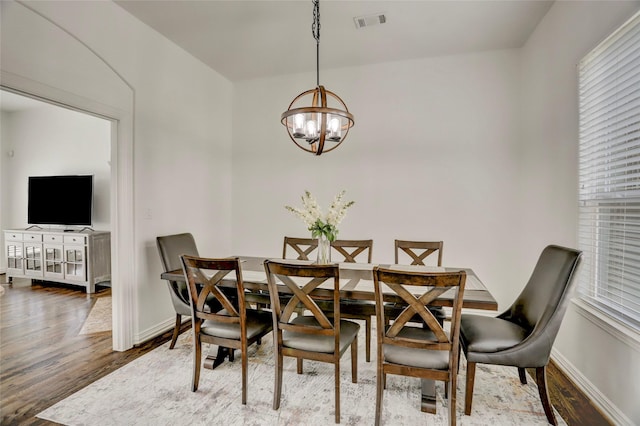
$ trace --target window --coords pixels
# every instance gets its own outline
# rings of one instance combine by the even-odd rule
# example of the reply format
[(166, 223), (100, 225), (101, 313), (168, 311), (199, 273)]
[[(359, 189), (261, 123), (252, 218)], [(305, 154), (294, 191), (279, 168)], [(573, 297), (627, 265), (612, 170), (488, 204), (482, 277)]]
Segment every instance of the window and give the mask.
[(585, 255), (581, 266), (580, 287), (581, 295), (588, 303), (640, 331), (640, 14), (636, 14), (633, 18), (600, 44), (579, 63), (579, 244)]

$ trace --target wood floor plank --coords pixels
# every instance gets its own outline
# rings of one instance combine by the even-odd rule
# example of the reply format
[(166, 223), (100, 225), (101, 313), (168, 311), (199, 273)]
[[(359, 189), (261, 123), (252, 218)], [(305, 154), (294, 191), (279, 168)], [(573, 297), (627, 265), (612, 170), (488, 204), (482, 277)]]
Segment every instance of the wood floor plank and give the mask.
[[(0, 299), (0, 425), (49, 425), (53, 423), (34, 417), (45, 409), (170, 340), (171, 331), (126, 352), (112, 352), (112, 336), (110, 331), (86, 335), (77, 335), (95, 302), (98, 297), (110, 294), (110, 289), (104, 288), (97, 294), (88, 295), (77, 287), (38, 283), (15, 279), (13, 285), (9, 286), (4, 275), (0, 275), (0, 282), (6, 291)], [(548, 386), (552, 403), (568, 425), (592, 426), (609, 425), (608, 421), (562, 372), (554, 363), (548, 367)], [(182, 329), (190, 327), (187, 322)]]

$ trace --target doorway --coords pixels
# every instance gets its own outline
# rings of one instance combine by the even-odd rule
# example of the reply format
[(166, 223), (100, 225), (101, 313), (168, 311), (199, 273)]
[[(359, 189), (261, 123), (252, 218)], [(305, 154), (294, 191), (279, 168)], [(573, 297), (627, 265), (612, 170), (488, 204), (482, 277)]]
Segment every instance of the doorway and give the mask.
[[(111, 121), (79, 110), (67, 108), (5, 90), (0, 90), (0, 153), (0, 229), (25, 229), (30, 225), (27, 212), (28, 206), (28, 179), (33, 176), (92, 175), (92, 191), (91, 228), (97, 231), (111, 231), (110, 211), (111, 183)], [(6, 271), (8, 258), (4, 255), (0, 259), (0, 274)], [(55, 194), (53, 198), (62, 203), (74, 194)], [(41, 225), (44, 230), (58, 230), (65, 225)], [(4, 233), (0, 233), (0, 247), (4, 247)], [(110, 311), (107, 325), (111, 329)], [(83, 287), (77, 285), (77, 291), (83, 291)], [(100, 287), (111, 286), (109, 281)], [(110, 302), (108, 308), (112, 311)]]

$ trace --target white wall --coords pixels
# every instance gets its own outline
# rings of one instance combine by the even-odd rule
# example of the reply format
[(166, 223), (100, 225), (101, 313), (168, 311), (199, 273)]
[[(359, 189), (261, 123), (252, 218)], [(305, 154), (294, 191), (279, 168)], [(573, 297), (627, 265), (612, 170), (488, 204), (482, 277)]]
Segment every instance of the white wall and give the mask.
[[(523, 182), (519, 213), (524, 221), (522, 236), (531, 245), (524, 245), (518, 249), (533, 262), (538, 252), (537, 247), (547, 241), (554, 241), (571, 246), (577, 246), (578, 121), (577, 66), (580, 59), (640, 8), (640, 2), (575, 2), (561, 1), (555, 3), (522, 49), (522, 89), (523, 98), (521, 159)], [(567, 313), (555, 345), (558, 356), (570, 367), (578, 370), (576, 379), (595, 388), (604, 399), (598, 402), (602, 404), (613, 404), (607, 410), (617, 424), (640, 424), (640, 353), (638, 344), (632, 345), (615, 337), (580, 314), (574, 304)]]
[[(4, 140), (6, 140), (6, 135), (8, 134), (9, 128), (7, 124), (8, 120), (8, 115), (5, 111), (0, 111), (0, 230), (5, 228), (5, 221), (6, 217), (3, 213), (4, 207), (8, 202), (7, 195), (6, 195), (8, 176), (6, 172), (6, 162), (9, 158), (8, 153), (4, 146), (5, 146)], [(7, 262), (6, 257), (4, 254), (0, 259), (0, 273), (6, 272)], [(0, 233), (0, 247), (3, 247), (4, 252), (4, 234)]]
[[(78, 174), (94, 174), (94, 195), (93, 228), (99, 230), (110, 230), (110, 144), (111, 138), (109, 121), (74, 111), (43, 103), (40, 107), (10, 113), (3, 115), (3, 127), (7, 126), (8, 132), (2, 134), (3, 153), (7, 158), (5, 167), (8, 179), (2, 190), (6, 192), (0, 211), (6, 228), (23, 228), (27, 226), (27, 206), (28, 176), (35, 176)], [(59, 193), (59, 203), (64, 203), (66, 197), (73, 197), (73, 194)], [(12, 158), (5, 155), (9, 151), (13, 152)]]
[(444, 240), (444, 261), (447, 265), (472, 267), (499, 298), (513, 283), (510, 279), (519, 256), (521, 222), (515, 202), (520, 187), (518, 182), (519, 56), (517, 49), (483, 53), (416, 60), (334, 70), (321, 70), (320, 82), (343, 98), (355, 118), (355, 125), (342, 145), (334, 151), (316, 157), (296, 147), (278, 120), (295, 95), (315, 85), (315, 74), (293, 75), (236, 83), (234, 100), (233, 191), (233, 253), (281, 255), (283, 235), (310, 237), (304, 223), (283, 208), (285, 204), (300, 205), (300, 194), (309, 189), (325, 208), (336, 193), (346, 188), (348, 200), (356, 200), (340, 227), (340, 237), (348, 239), (374, 239), (373, 262), (393, 262), (393, 239)]
[(135, 304), (134, 341), (140, 342), (171, 326), (175, 315), (166, 291), (166, 285), (159, 277), (161, 267), (155, 244), (155, 236), (182, 231), (193, 232), (202, 254), (228, 253), (230, 246), (231, 188), (231, 83), (111, 2), (29, 2), (24, 5), (9, 1), (2, 1), (2, 43), (0, 67), (5, 72), (34, 81), (34, 87), (40, 84), (91, 100), (98, 106), (102, 104), (121, 106), (126, 102), (127, 89), (131, 90), (133, 105), (133, 123), (127, 126), (134, 131), (133, 183), (135, 223), (122, 229), (134, 229), (135, 252), (118, 254), (133, 260), (135, 273), (124, 282), (113, 284), (135, 287), (132, 299), (122, 301), (123, 305)]

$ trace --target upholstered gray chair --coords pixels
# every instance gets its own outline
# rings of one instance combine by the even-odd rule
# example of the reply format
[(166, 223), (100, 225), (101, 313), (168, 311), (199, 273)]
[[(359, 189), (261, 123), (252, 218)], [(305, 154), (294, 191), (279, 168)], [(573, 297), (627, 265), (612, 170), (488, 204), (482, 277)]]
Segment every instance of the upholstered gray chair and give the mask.
[[(177, 234), (157, 237), (157, 245), (164, 271), (182, 270), (181, 255), (186, 255), (199, 256), (196, 244), (192, 234), (188, 233)], [(187, 286), (186, 282), (167, 281), (170, 297), (176, 313), (176, 319), (170, 349), (174, 348), (177, 339), (180, 333), (180, 329), (183, 315), (187, 316), (191, 316), (191, 311)]]
[(461, 315), (460, 342), (467, 360), (467, 370), (465, 406), (465, 414), (470, 416), (472, 403), (476, 364), (491, 364), (517, 367), (521, 383), (526, 384), (526, 368), (536, 368), (536, 380), (541, 400), (548, 422), (555, 425), (556, 421), (546, 388), (546, 367), (549, 361), (551, 350), (569, 302), (576, 269), (580, 261), (582, 251), (551, 245), (543, 250), (527, 284), (513, 304), (504, 312), (496, 317), (465, 314)]

